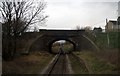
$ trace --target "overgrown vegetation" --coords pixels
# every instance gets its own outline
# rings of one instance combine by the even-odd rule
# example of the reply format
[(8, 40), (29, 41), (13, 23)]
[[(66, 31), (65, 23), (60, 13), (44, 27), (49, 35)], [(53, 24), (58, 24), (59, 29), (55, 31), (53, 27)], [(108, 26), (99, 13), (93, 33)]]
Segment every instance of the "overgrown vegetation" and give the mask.
[[(66, 42), (62, 44), (62, 48), (64, 52), (68, 53), (72, 51), (73, 51), (74, 47), (73, 44), (72, 44), (68, 41), (66, 41)], [(61, 47), (60, 43), (53, 43), (52, 47), (52, 51), (55, 53), (58, 53), (60, 51), (60, 47)]]
[(42, 70), (47, 66), (45, 65), (49, 65), (47, 64), (52, 60), (53, 56), (54, 55), (47, 53), (49, 52), (43, 52), (45, 51), (41, 52), (43, 51), (39, 52), (33, 52), (29, 55), (25, 55), (18, 57), (11, 61), (3, 61), (2, 70), (3, 75), (6, 74), (40, 74)]
[(69, 55), (70, 60), (72, 69), (75, 75), (76, 74), (89, 74), (87, 70), (82, 63), (81, 61), (81, 64), (79, 60), (74, 58), (73, 56)]
[(89, 53), (89, 50), (85, 51), (83, 50), (80, 52), (78, 52), (78, 55), (84, 59), (85, 59), (86, 63), (88, 63), (88, 64), (90, 67), (92, 71), (91, 73), (101, 73), (99, 74), (106, 73), (117, 73), (118, 71), (119, 66), (118, 65), (119, 63), (118, 62), (119, 50), (118, 50), (120, 47), (120, 43), (119, 45), (120, 41), (119, 39), (120, 33), (120, 32), (110, 32), (108, 33), (104, 32), (106, 33), (96, 33), (93, 37), (91, 32), (91, 34), (89, 33), (86, 35), (92, 40), (94, 40), (92, 41), (96, 43), (95, 44), (101, 49), (98, 51), (90, 51)]
[[(95, 38), (95, 41), (94, 41), (100, 49), (101, 48), (101, 49), (105, 49), (105, 48), (120, 48), (119, 46), (119, 42), (118, 43), (119, 35), (120, 35), (120, 32), (98, 33), (98, 34), (96, 34), (96, 38)], [(109, 41), (109, 44), (108, 44), (108, 41)], [(107, 35), (108, 34), (108, 36)], [(108, 39), (109, 39), (109, 40)]]
[(117, 74), (118, 72), (117, 65), (109, 63), (109, 62), (103, 60), (97, 56), (96, 55), (96, 54), (90, 51), (83, 51), (81, 52), (75, 52), (76, 55), (83, 59), (86, 64), (87, 65), (89, 69), (89, 73), (92, 74)]

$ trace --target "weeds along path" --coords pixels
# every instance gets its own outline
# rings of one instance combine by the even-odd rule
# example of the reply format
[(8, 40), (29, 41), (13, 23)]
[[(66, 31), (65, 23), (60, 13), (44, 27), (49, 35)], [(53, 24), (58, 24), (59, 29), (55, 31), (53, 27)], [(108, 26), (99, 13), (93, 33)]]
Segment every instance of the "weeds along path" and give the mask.
[(76, 55), (72, 53), (68, 55), (71, 62), (71, 65), (74, 72), (74, 74), (89, 74), (89, 69), (85, 63), (81, 58)]

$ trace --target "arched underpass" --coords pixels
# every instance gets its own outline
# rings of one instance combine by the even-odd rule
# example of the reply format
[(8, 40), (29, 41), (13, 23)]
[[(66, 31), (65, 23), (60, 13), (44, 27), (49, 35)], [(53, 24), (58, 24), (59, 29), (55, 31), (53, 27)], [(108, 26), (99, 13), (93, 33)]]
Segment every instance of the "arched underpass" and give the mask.
[(38, 33), (43, 36), (38, 36), (38, 38), (33, 41), (29, 46), (27, 51), (30, 51), (28, 52), (38, 50), (38, 51), (42, 50), (47, 51), (51, 53), (52, 53), (51, 50), (52, 44), (56, 41), (61, 40), (65, 40), (71, 42), (74, 46), (74, 51), (89, 50), (96, 50), (94, 51), (98, 50), (97, 46), (95, 45), (93, 41), (88, 38), (85, 34), (85, 31), (83, 30), (43, 30)]
[(59, 53), (60, 49), (61, 47), (65, 53), (69, 53), (76, 50), (76, 46), (75, 43), (67, 39), (63, 39), (65, 40), (61, 39), (57, 40), (59, 39), (55, 40), (54, 40), (50, 43), (49, 44), (49, 48), (51, 53), (56, 53), (54, 54)]

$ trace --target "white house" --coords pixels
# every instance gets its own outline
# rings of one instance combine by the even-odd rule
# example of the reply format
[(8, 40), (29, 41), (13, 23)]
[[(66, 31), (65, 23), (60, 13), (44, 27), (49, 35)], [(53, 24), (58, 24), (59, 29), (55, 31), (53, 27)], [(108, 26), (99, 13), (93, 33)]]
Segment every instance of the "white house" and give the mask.
[(106, 31), (111, 31), (116, 28), (117, 24), (117, 21), (109, 20), (109, 23), (108, 21), (105, 27)]
[(119, 26), (118, 21), (113, 20), (109, 20), (106, 25), (105, 28), (106, 33), (108, 31), (118, 31), (116, 30), (120, 29), (120, 24)]

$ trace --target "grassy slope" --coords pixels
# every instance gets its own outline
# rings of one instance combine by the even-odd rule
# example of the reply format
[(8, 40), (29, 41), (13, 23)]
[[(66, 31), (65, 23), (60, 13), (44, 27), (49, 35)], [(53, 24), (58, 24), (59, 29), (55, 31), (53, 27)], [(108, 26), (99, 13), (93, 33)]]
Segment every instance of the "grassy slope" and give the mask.
[[(95, 42), (101, 49), (107, 48), (108, 46), (108, 42), (107, 33), (101, 33), (97, 34)], [(120, 33), (119, 31), (119, 33), (117, 32), (110, 32), (109, 34), (108, 32), (109, 38), (109, 43), (110, 41), (109, 48), (118, 48), (118, 36)]]
[(100, 59), (97, 57), (96, 56), (93, 52), (85, 51), (81, 52), (76, 52), (75, 54), (82, 58), (87, 65), (91, 74), (114, 74), (118, 72), (116, 70), (117, 66), (110, 63), (106, 62), (101, 59)]
[(29, 55), (21, 56), (20, 57), (15, 59), (12, 61), (7, 61), (9, 62), (3, 61), (3, 71), (2, 69), (4, 75), (5, 74), (39, 74), (43, 69), (49, 62), (52, 58), (53, 56), (47, 53), (43, 53), (38, 52), (34, 53), (33, 53)]

